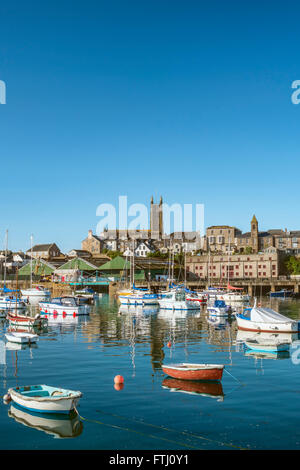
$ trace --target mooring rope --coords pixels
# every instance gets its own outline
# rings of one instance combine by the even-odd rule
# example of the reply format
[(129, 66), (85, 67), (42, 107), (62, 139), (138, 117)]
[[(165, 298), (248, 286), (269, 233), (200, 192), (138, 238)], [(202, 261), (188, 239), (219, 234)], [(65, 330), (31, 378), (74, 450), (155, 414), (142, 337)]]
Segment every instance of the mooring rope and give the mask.
[[(219, 441), (206, 437), (202, 436), (198, 434), (194, 434), (186, 431), (180, 431), (176, 430), (163, 426), (156, 425), (132, 418), (130, 418), (111, 413), (103, 412), (101, 409), (96, 411), (105, 415), (116, 417), (123, 420), (132, 421), (146, 426), (151, 427), (162, 430), (179, 434), (187, 437), (192, 438), (203, 440), (222, 446), (234, 448), (240, 450), (246, 450), (248, 449), (240, 446), (225, 442)], [(134, 430), (130, 428), (126, 428), (116, 425), (105, 423), (100, 421), (82, 417), (79, 413), (75, 407), (76, 412), (77, 412), (80, 419), (90, 422), (100, 424), (105, 426), (127, 431), (131, 432), (152, 438), (158, 439), (177, 444), (193, 449), (200, 449), (197, 447), (183, 443), (149, 434), (143, 433), (139, 431)]]
[(227, 370), (226, 369), (225, 367), (224, 370), (228, 375), (229, 375), (235, 380), (242, 385), (246, 385), (244, 384), (240, 381), (240, 380), (235, 377)]

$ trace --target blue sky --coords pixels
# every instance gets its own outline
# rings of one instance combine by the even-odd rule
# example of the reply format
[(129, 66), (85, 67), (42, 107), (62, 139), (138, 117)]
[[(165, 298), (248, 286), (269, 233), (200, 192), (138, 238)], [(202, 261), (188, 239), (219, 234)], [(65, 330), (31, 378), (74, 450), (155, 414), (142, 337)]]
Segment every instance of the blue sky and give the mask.
[(291, 103), (292, 82), (300, 78), (299, 56), (300, 34), (299, 22), (300, 6), (296, 1), (259, 2), (219, 1), (77, 1), (12, 1), (0, 6), (0, 79), (6, 82), (8, 103), (0, 105), (1, 207), (0, 244), (4, 244), (5, 228), (9, 229), (9, 247), (15, 250), (29, 248), (31, 232), (35, 243), (56, 242), (63, 251), (79, 247), (89, 228), (95, 230), (97, 225), (96, 208), (101, 203), (116, 203), (119, 195), (127, 195), (129, 203), (149, 203), (151, 195), (158, 199), (161, 194), (167, 203), (205, 203), (205, 225), (230, 224), (247, 232), (253, 213), (257, 216), (261, 230), (272, 228), (300, 229), (298, 213), (299, 200), (300, 106)]

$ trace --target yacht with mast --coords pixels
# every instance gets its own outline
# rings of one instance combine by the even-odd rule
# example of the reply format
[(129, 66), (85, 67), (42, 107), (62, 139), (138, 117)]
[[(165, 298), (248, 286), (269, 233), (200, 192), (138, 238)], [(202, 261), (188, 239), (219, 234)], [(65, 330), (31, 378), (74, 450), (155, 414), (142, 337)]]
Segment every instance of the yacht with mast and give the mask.
[(130, 283), (131, 287), (129, 289), (125, 289), (118, 292), (118, 297), (121, 305), (140, 305), (144, 306), (153, 305), (158, 305), (158, 296), (155, 294), (153, 294), (147, 289), (136, 288), (135, 283), (134, 284), (135, 276), (134, 253), (135, 247), (133, 242), (132, 263), (130, 263)]
[(26, 303), (19, 298), (19, 293), (18, 289), (10, 289), (6, 287), (6, 263), (7, 259), (8, 239), (8, 230), (6, 230), (5, 256), (4, 267), (4, 282), (3, 287), (0, 294), (0, 311), (12, 309), (17, 310), (24, 310), (26, 307)]
[(50, 291), (44, 288), (44, 286), (37, 285), (33, 286), (32, 280), (32, 276), (33, 248), (33, 238), (32, 234), (30, 238), (31, 240), (31, 250), (30, 273), (30, 288), (21, 290), (22, 296), (22, 298), (32, 305), (38, 305), (39, 303), (40, 302), (50, 300), (51, 295)]

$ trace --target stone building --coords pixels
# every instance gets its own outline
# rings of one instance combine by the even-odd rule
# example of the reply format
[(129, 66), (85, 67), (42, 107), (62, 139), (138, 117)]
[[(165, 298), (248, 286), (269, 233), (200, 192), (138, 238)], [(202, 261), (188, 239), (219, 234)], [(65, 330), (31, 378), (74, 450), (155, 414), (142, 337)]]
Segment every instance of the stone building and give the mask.
[(226, 256), (209, 254), (198, 256), (187, 257), (186, 262), (187, 270), (195, 275), (200, 279), (213, 279), (217, 280), (240, 279), (251, 279), (276, 278), (283, 273), (284, 267), (284, 253), (274, 247), (269, 247), (261, 253), (255, 254), (237, 254)]
[(81, 249), (84, 251), (90, 252), (92, 255), (99, 254), (101, 253), (104, 245), (103, 239), (102, 238), (98, 236), (93, 234), (92, 230), (90, 230), (89, 229), (87, 238), (84, 239), (81, 244)]
[(218, 226), (212, 226), (207, 228), (206, 233), (206, 237), (205, 250), (212, 252), (225, 252), (223, 253), (233, 252), (235, 247), (236, 241), (237, 236), (243, 234), (240, 230), (235, 227), (224, 225)]
[(291, 254), (300, 254), (300, 231), (290, 231), (278, 229), (271, 229), (267, 231), (259, 231), (259, 225), (255, 214), (250, 223), (250, 231), (244, 233), (235, 227), (223, 225), (217, 226), (212, 226), (207, 228), (206, 232), (205, 251), (213, 253), (232, 253), (258, 253), (269, 247), (274, 247)]
[[(113, 251), (119, 251), (125, 255), (132, 252), (134, 241), (135, 249), (139, 252), (160, 251), (164, 253), (171, 250), (178, 254), (183, 250), (187, 252), (195, 252), (203, 247), (203, 238), (201, 238), (199, 232), (176, 232), (168, 235), (164, 234), (163, 215), (163, 201), (161, 196), (158, 204), (154, 202), (152, 196), (150, 204), (150, 229), (145, 230), (141, 229), (134, 230), (106, 230), (98, 235), (94, 235), (90, 229), (87, 238), (83, 240), (81, 246), (82, 250), (89, 251), (94, 257), (96, 253), (101, 253), (104, 248)], [(141, 243), (144, 248), (141, 248)]]
[(32, 251), (30, 248), (26, 253), (27, 255), (34, 258), (41, 258), (46, 260), (50, 260), (54, 258), (58, 257), (61, 255), (61, 251), (55, 243), (49, 243), (51, 244), (46, 244), (36, 245), (32, 247)]

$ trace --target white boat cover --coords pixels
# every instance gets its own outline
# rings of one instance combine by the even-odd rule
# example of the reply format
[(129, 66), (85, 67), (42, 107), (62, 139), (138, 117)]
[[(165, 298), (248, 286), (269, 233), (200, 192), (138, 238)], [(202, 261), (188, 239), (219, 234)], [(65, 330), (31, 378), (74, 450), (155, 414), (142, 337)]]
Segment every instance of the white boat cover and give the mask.
[(251, 321), (257, 322), (268, 323), (281, 323), (294, 322), (293, 320), (280, 314), (277, 312), (269, 308), (255, 307), (251, 309)]

